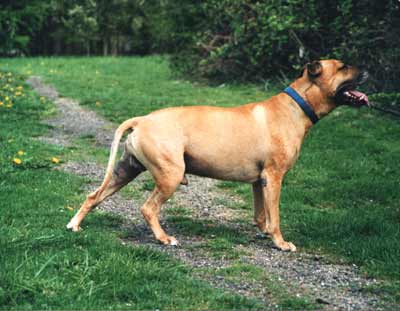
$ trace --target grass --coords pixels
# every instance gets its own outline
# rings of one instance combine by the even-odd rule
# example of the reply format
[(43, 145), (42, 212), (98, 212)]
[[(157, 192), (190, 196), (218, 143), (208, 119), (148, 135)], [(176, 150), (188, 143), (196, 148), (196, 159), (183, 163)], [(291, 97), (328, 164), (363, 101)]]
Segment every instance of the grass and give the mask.
[[(98, 309), (260, 309), (263, 305), (256, 300), (222, 292), (201, 281), (193, 278), (191, 270), (180, 263), (161, 253), (142, 247), (126, 247), (120, 243), (118, 237), (122, 235), (120, 218), (97, 212), (87, 221), (93, 229), (75, 235), (66, 231), (64, 226), (73, 213), (71, 206), (77, 206), (83, 198), (81, 190), (84, 179), (52, 169), (57, 165), (50, 160), (55, 156), (63, 161), (73, 154), (84, 156), (84, 152), (75, 148), (65, 149), (45, 144), (33, 138), (47, 133), (47, 127), (40, 124), (41, 116), (50, 114), (53, 106), (39, 99), (23, 82), (23, 78), (15, 75), (6, 76), (1, 72), (0, 95), (2, 102), (8, 96), (7, 103), (0, 104), (0, 251), (0, 310), (33, 310), (61, 309), (65, 310)], [(17, 86), (23, 86), (23, 95), (14, 96)], [(12, 106), (6, 107), (10, 101)]]
[(167, 60), (163, 57), (154, 57), (132, 58), (127, 57), (111, 58), (98, 57), (88, 58), (81, 57), (5, 59), (1, 61), (1, 65), (7, 70), (13, 69), (28, 75), (34, 74), (44, 77), (53, 84), (62, 95), (79, 99), (81, 104), (100, 112), (107, 118), (113, 121), (120, 122), (132, 116), (147, 114), (151, 111), (164, 107), (190, 105), (237, 105), (265, 98), (265, 92), (253, 86), (223, 86), (214, 88), (208, 87), (194, 87), (192, 83), (174, 78), (169, 69)]
[[(244, 278), (250, 285), (252, 291), (262, 291), (266, 288), (268, 289), (264, 294), (271, 304), (278, 310), (313, 310), (317, 307), (305, 297), (295, 297), (291, 296), (288, 289), (281, 286), (279, 281), (272, 276), (268, 274), (265, 270), (260, 267), (244, 263), (237, 263), (230, 266), (217, 269), (203, 268), (198, 272), (211, 277), (223, 278), (227, 282), (234, 285), (239, 286), (243, 283)], [(261, 284), (262, 288), (252, 285), (255, 284)]]
[[(397, 263), (400, 256), (399, 207), (400, 165), (400, 124), (397, 120), (366, 109), (357, 110), (346, 107), (340, 107), (311, 130), (303, 146), (299, 161), (284, 181), (281, 204), (282, 229), (285, 237), (296, 244), (302, 250), (327, 253), (334, 262), (345, 262), (359, 264), (367, 275), (385, 280), (385, 286), (364, 290), (383, 293), (390, 300), (400, 304), (400, 270)], [(274, 89), (265, 92), (254, 86), (226, 86), (214, 88), (195, 85), (175, 78), (169, 71), (166, 60), (162, 57), (146, 57), (142, 58), (45, 58), (5, 59), (0, 61), (0, 65), (6, 69), (13, 69), (23, 73), (40, 75), (56, 86), (62, 95), (77, 99), (90, 108), (96, 110), (112, 121), (119, 122), (132, 116), (145, 114), (155, 109), (171, 106), (206, 104), (210, 105), (231, 106), (264, 99), (275, 93)], [(230, 234), (221, 229), (208, 228), (208, 224), (193, 224), (186, 215), (170, 215), (171, 221), (175, 221), (185, 234), (207, 234), (210, 229), (216, 237), (223, 240), (216, 244), (228, 246), (246, 238), (237, 233)], [(251, 192), (248, 185), (223, 182), (221, 186), (237, 193), (246, 201), (249, 217), (251, 213)], [(145, 182), (143, 190), (151, 187), (151, 182)], [(234, 208), (245, 208), (242, 204)]]

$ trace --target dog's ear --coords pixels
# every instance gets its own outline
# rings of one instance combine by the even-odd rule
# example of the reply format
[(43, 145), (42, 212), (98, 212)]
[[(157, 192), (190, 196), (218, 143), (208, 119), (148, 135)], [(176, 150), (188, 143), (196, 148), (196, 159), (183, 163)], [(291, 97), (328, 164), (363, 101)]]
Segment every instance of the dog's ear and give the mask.
[(306, 66), (308, 74), (308, 76), (312, 79), (317, 77), (321, 74), (322, 70), (322, 66), (320, 62), (318, 61), (314, 61), (312, 62), (307, 64)]

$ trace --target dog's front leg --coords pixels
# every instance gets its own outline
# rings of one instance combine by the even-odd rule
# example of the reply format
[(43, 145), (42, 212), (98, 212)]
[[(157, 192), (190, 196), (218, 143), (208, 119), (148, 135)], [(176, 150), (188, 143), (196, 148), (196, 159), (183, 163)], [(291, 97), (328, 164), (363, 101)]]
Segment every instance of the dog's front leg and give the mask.
[(269, 218), (269, 222), (266, 223), (266, 228), (265, 232), (271, 236), (272, 240), (277, 247), (282, 250), (287, 251), (296, 251), (296, 248), (294, 244), (290, 242), (286, 242), (283, 238), (280, 229), (279, 206), (280, 195), (282, 182), (284, 173), (274, 170), (266, 170), (265, 175), (267, 179), (268, 184), (264, 187), (262, 187), (263, 194), (264, 208), (267, 221)]

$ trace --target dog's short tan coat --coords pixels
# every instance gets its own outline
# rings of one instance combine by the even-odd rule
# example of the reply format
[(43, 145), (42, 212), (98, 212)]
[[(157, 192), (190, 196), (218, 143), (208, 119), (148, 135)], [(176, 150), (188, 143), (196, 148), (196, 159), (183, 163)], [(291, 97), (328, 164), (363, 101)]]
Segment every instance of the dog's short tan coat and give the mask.
[[(270, 99), (233, 108), (225, 108), (202, 106), (168, 108), (153, 112), (148, 115), (127, 120), (116, 131), (105, 178), (101, 186), (86, 199), (81, 208), (66, 227), (78, 232), (82, 220), (93, 207), (128, 183), (144, 170), (149, 170), (155, 181), (155, 189), (140, 210), (158, 240), (165, 244), (177, 244), (176, 239), (166, 234), (159, 224), (159, 213), (161, 205), (172, 195), (180, 183), (186, 183), (185, 173), (221, 179), (252, 183), (254, 199), (254, 220), (261, 231), (271, 236), (274, 243), (279, 249), (295, 251), (297, 247), (283, 239), (280, 229), (279, 214), (279, 200), (282, 181), (286, 173), (294, 164), (298, 157), (304, 137), (312, 125), (311, 121), (294, 101), (286, 93), (280, 93)], [(355, 67), (348, 67), (344, 70), (343, 63), (336, 60), (319, 61), (316, 66), (305, 69), (302, 76), (290, 85), (307, 101), (319, 118), (323, 117), (336, 107), (334, 97), (339, 84), (356, 78), (360, 71)], [(129, 129), (133, 130), (126, 140), (124, 153), (115, 170), (113, 169), (119, 142), (124, 132)]]

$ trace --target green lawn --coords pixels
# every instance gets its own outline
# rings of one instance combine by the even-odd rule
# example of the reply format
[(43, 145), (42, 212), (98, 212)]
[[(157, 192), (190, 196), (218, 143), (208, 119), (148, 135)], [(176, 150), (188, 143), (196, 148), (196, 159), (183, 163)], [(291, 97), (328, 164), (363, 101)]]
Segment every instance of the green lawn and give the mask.
[(35, 74), (46, 78), (46, 81), (53, 83), (62, 95), (78, 99), (81, 103), (99, 111), (111, 120), (120, 122), (133, 115), (142, 115), (163, 107), (187, 105), (236, 105), (265, 98), (266, 94), (258, 88), (248, 86), (222, 87), (194, 87), (191, 83), (174, 77), (171, 73), (166, 59), (162, 57), (154, 57), (132, 58), (126, 57), (114, 58), (110, 57), (106, 58), (102, 57), (85, 58), (75, 57), (67, 58), (46, 58), (4, 59), (0, 61), (0, 65), (6, 70), (16, 70), (27, 75)]
[(53, 158), (64, 159), (68, 157), (71, 150), (45, 144), (33, 139), (47, 132), (47, 127), (39, 123), (42, 117), (51, 113), (53, 105), (41, 100), (24, 84), (21, 77), (0, 72), (0, 260), (0, 310), (34, 310), (57, 309), (68, 310), (91, 309), (260, 309), (263, 305), (258, 301), (224, 293), (199, 280), (193, 278), (189, 269), (166, 255), (141, 247), (125, 247), (119, 241), (121, 219), (106, 214), (96, 213), (87, 221), (99, 230), (91, 230), (73, 235), (65, 229), (65, 224), (73, 214), (70, 206), (76, 206), (84, 199), (81, 189), (84, 179), (52, 169), (56, 165)]
[[(333, 261), (355, 263), (361, 266), (366, 274), (386, 280), (385, 287), (364, 289), (386, 294), (389, 300), (400, 301), (400, 271), (398, 261), (400, 257), (400, 173), (400, 121), (369, 110), (340, 107), (312, 129), (304, 144), (299, 161), (285, 179), (281, 204), (282, 229), (286, 238), (294, 242), (300, 250), (313, 251), (326, 253)], [(166, 60), (161, 57), (139, 58), (44, 58), (6, 59), (0, 60), (0, 66), (5, 70), (14, 70), (27, 75), (40, 75), (47, 81), (55, 85), (62, 95), (78, 99), (83, 104), (102, 113), (108, 119), (118, 122), (136, 115), (140, 115), (161, 107), (204, 104), (211, 105), (236, 105), (267, 98), (277, 90), (266, 92), (254, 86), (223, 86), (214, 88), (194, 85), (176, 78), (170, 73)], [(67, 190), (64, 183), (57, 188), (57, 182), (51, 182), (52, 193), (59, 191), (62, 195), (51, 198), (47, 191), (38, 201), (38, 209), (28, 211), (45, 221), (47, 208), (45, 202), (54, 207), (54, 217), (69, 218), (59, 215), (67, 201), (76, 202), (80, 180), (63, 174), (71, 181)], [(5, 166), (14, 173), (5, 172), (8, 177), (1, 182), (13, 188), (13, 194), (2, 185), (3, 197), (12, 197), (1, 203), (8, 207), (15, 200), (14, 195), (21, 200), (21, 210), (31, 198), (22, 199), (25, 191), (28, 187), (22, 184), (23, 177), (21, 169), (10, 165), (9, 160), (18, 149), (35, 145), (29, 139), (24, 145), (2, 148), (1, 152), (8, 161)], [(2, 222), (7, 221), (9, 233), (2, 233), (2, 239), (22, 235), (21, 239), (29, 245), (34, 244), (34, 237), (48, 236), (38, 232), (35, 236), (29, 233), (33, 225), (25, 225), (24, 219), (15, 219), (2, 212)], [(87, 232), (74, 238), (65, 234), (65, 239), (56, 247), (68, 247), (73, 254), (77, 244), (82, 243), (92, 250), (94, 258), (107, 255), (95, 245), (89, 245), (94, 233)], [(103, 215), (93, 215), (88, 221), (105, 221), (103, 236), (117, 249), (121, 247), (106, 232), (111, 227), (117, 230), (117, 221)], [(223, 182), (220, 186), (238, 193), (247, 201), (246, 207), (251, 214), (250, 190), (248, 185)], [(9, 122), (8, 130), (1, 129), (7, 140), (16, 131), (28, 130), (24, 126), (18, 127), (8, 118), (2, 118), (2, 124)], [(57, 180), (59, 174), (32, 162), (34, 167), (27, 170), (33, 174), (38, 174), (38, 170), (47, 172), (37, 180), (49, 175), (51, 180)], [(19, 260), (12, 267), (22, 266), (35, 256), (24, 254), (25, 249), (18, 251)], [(55, 236), (65, 233), (59, 228), (65, 223), (55, 220), (50, 223)], [(42, 262), (32, 263), (31, 273), (35, 275), (51, 256), (46, 255)], [(41, 145), (35, 152), (45, 153), (51, 156), (58, 153), (49, 147)], [(85, 252), (76, 252), (80, 259), (81, 269), (85, 269)], [(131, 254), (139, 251), (121, 248), (120, 252)], [(84, 304), (72, 305), (67, 304), (63, 307), (84, 308)], [(36, 120), (32, 129), (28, 132), (35, 134), (38, 127)], [(190, 308), (203, 308), (210, 307), (199, 303)], [(180, 273), (186, 277), (188, 283), (194, 282), (179, 268)], [(168, 259), (156, 254), (156, 263), (161, 258)], [(246, 308), (248, 302), (237, 304)], [(34, 188), (29, 186), (28, 192), (34, 192)], [(166, 302), (160, 306), (172, 307)], [(52, 266), (57, 257), (47, 265)], [(137, 307), (147, 307), (138, 302)], [(185, 307), (184, 303), (173, 308)], [(75, 247), (66, 239), (72, 239)], [(65, 254), (64, 261), (71, 256)], [(52, 271), (45, 268), (43, 273)], [(12, 212), (19, 211), (15, 206)], [(12, 181), (13, 176), (20, 179)], [(8, 276), (9, 281), (15, 276)]]

